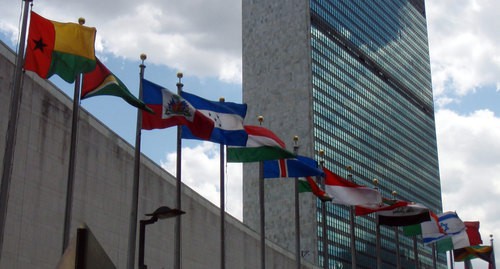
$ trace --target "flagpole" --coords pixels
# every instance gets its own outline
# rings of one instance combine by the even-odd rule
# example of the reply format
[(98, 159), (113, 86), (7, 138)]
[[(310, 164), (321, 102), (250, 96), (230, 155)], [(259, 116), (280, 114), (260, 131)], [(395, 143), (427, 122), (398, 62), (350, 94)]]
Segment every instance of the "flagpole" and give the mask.
[(437, 269), (436, 253), (436, 243), (432, 243), (432, 257), (433, 265), (433, 269)]
[[(396, 267), (397, 269), (401, 269), (400, 253), (399, 238), (399, 230), (397, 226), (395, 226), (394, 228), (396, 247)], [(394, 199), (396, 199), (397, 192), (396, 191), (392, 191), (393, 200)]]
[[(68, 245), (71, 226), (72, 212), (74, 185), (76, 158), (76, 151), (78, 135), (78, 123), (79, 117), (80, 105), (81, 73), (76, 76), (75, 81), (74, 91), (72, 121), (71, 133), (69, 162), (67, 184), (65, 213), (64, 224), (63, 237), (63, 241), (62, 254), (64, 251)], [(79, 18), (78, 22), (81, 26), (85, 24), (85, 18)]]
[[(296, 269), (300, 269), (301, 265), (300, 244), (300, 214), (299, 193), (299, 186), (298, 177), (295, 177), (294, 182), (294, 186), (295, 192), (294, 190), (295, 202), (295, 231), (296, 239), (295, 237), (296, 249)], [(299, 137), (294, 135), (293, 139), (294, 143), (294, 154), (297, 155), (299, 147), (298, 144)]]
[[(225, 155), (225, 146), (222, 142), (220, 145), (220, 220), (221, 224), (220, 229), (220, 261), (221, 269), (225, 269), (225, 175), (224, 171)], [(225, 100), (222, 96), (219, 100), (220, 102), (224, 102)]]
[(473, 269), (471, 262), (471, 261), (470, 259), (466, 259), (465, 261), (464, 259), (464, 269)]
[(496, 269), (496, 263), (495, 258), (494, 245), (493, 240), (494, 242), (493, 235), (494, 234), (490, 234), (490, 243), (492, 250), (491, 259), (490, 263), (492, 266), (492, 268), (490, 269)]
[[(379, 220), (379, 216), (380, 215), (376, 214), (376, 257), (377, 259), (376, 264), (376, 268), (378, 269), (382, 269), (381, 264), (381, 237)], [(374, 187), (377, 191), (379, 182), (376, 178), (372, 181), (375, 187)]]
[(454, 269), (454, 261), (453, 252), (451, 249), (449, 252), (450, 265), (450, 269)]
[[(321, 207), (322, 213), (322, 228), (323, 256), (323, 269), (328, 269), (329, 267), (328, 243), (327, 232), (326, 218), (327, 216), (326, 203), (327, 202), (322, 200), (322, 209)], [(320, 165), (323, 170), (324, 166), (324, 150), (319, 150), (319, 155), (321, 159), (320, 161)], [(326, 177), (323, 177), (322, 183), (322, 187), (324, 191), (326, 188)]]
[(4, 155), (3, 160), (3, 168), (0, 189), (0, 260), (1, 257), (7, 212), (8, 204), (8, 200), (10, 189), (10, 185), (12, 174), (14, 154), (14, 148), (16, 141), (17, 125), (22, 95), (22, 69), (24, 58), (24, 53), (26, 40), (27, 24), (29, 8), (29, 3), (33, 0), (24, 0), (24, 7), (22, 15), (23, 20), (22, 21), (19, 44), (18, 52), (16, 60), (16, 65), (10, 103), (9, 118), (6, 135)]
[(75, 166), (76, 152), (77, 140), (78, 128), (79, 106), (80, 78), (80, 74), (78, 74), (75, 79), (74, 93), (72, 122), (70, 143), (69, 164), (68, 168), (67, 189), (66, 194), (65, 213), (64, 222), (63, 237), (62, 254), (64, 251), (68, 245), (71, 225), (72, 210), (73, 192), (74, 186)]
[[(181, 210), (181, 189), (182, 185), (181, 176), (181, 169), (182, 147), (182, 126), (177, 126), (177, 149), (176, 172), (176, 208)], [(181, 269), (181, 257), (182, 253), (181, 244), (181, 220), (180, 216), (177, 216), (175, 226), (175, 245), (174, 269)], [(183, 75), (180, 71), (178, 74), (177, 72), (178, 83), (176, 84), (177, 88), (177, 94), (181, 97), (183, 85), (181, 81)]]
[[(265, 218), (264, 195), (264, 178), (263, 163), (261, 160), (259, 163), (259, 197), (260, 219), (260, 237), (261, 259), (261, 269), (265, 269)], [(259, 125), (261, 126), (264, 119), (263, 115), (258, 117)]]
[(417, 237), (415, 236), (413, 236), (413, 247), (414, 251), (415, 265), (415, 269), (419, 269), (419, 257), (417, 241)]
[[(135, 149), (134, 162), (134, 172), (133, 177), (132, 196), (130, 216), (128, 246), (128, 258), (127, 269), (133, 269), (135, 261), (136, 237), (137, 230), (138, 210), (139, 184), (140, 170), (141, 144), (142, 116), (142, 110), (137, 108), (136, 131)], [(144, 71), (145, 67), (144, 62), (147, 58), (146, 54), (141, 54), (140, 57), (141, 61), (140, 68), (139, 98), (141, 101), (143, 98), (143, 90), (142, 81), (144, 77)]]
[[(349, 210), (350, 212), (350, 228), (351, 246), (351, 250), (352, 268), (357, 268), (356, 254), (355, 235), (355, 222), (354, 218), (355, 218), (354, 206), (350, 206)], [(353, 177), (351, 172), (352, 168), (352, 166), (347, 166), (347, 170), (349, 171), (348, 178), (351, 182), (354, 182)]]

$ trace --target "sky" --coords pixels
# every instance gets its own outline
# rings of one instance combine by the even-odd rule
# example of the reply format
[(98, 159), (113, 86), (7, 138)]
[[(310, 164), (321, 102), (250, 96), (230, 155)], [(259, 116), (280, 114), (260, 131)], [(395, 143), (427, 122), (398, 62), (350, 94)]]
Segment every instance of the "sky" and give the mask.
[[(489, 245), (489, 234), (500, 237), (500, 128), (500, 45), (500, 22), (497, 18), (500, 5), (499, 0), (427, 0), (426, 4), (434, 97), (441, 184), (444, 211), (456, 211), (462, 220), (480, 220), (483, 243)], [(70, 1), (66, 0), (40, 1), (34, 0), (34, 11), (49, 19), (62, 22), (76, 22), (80, 16), (86, 18), (86, 25), (97, 27), (96, 56), (128, 86), (132, 93), (138, 94), (140, 54), (147, 54), (145, 78), (175, 91), (178, 80), (176, 73), (183, 72), (184, 90), (211, 100), (225, 97), (226, 101), (241, 102), (242, 72), (241, 1), (229, 0), (140, 1), (124, 0), (118, 2), (107, 0)], [(219, 147), (213, 143), (183, 140), (183, 167), (200, 167), (196, 169), (183, 169), (183, 182), (215, 204), (219, 205)], [(136, 110), (116, 97), (95, 97), (81, 101), (82, 107), (130, 143), (134, 145)], [(142, 131), (142, 153), (175, 175), (175, 128), (163, 130)], [(0, 0), (0, 39), (15, 50), (18, 42), (22, 1)], [(226, 210), (238, 219), (242, 218), (241, 165), (229, 163), (226, 168)], [(54, 76), (50, 80), (72, 98), (73, 87)], [(474, 268), (488, 268), (483, 261), (474, 261)], [(460, 262), (454, 268), (464, 268)]]

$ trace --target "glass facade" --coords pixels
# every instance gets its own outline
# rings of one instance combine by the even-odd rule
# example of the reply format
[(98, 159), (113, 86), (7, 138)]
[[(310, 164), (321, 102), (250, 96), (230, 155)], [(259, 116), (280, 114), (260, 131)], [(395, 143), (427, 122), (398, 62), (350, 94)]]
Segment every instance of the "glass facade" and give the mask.
[[(256, 114), (265, 116), (264, 125), (285, 141), (296, 135), (300, 137), (300, 154), (322, 160), (329, 170), (344, 177), (350, 173), (356, 183), (372, 187), (372, 180), (376, 178), (383, 196), (391, 199), (393, 190), (397, 192), (397, 198), (422, 204), (439, 214), (442, 209), (427, 30), (424, 0), (293, 0), (281, 1), (251, 0), (242, 2), (243, 76), (243, 101), (249, 105), (245, 124), (257, 125)], [(328, 253), (329, 268), (352, 268), (350, 211), (348, 207), (326, 203), (326, 218), (322, 217), (322, 204), (312, 195), (300, 194), (300, 250), (303, 260), (324, 266), (323, 254)], [(290, 194), (294, 191), (292, 181), (283, 178), (265, 182), (265, 237), (292, 252), (296, 251), (295, 204)], [(381, 269), (397, 268), (396, 250), (399, 246), (401, 268), (415, 268), (414, 240), (391, 227), (381, 227)], [(376, 269), (376, 224), (374, 214), (355, 218), (356, 268)], [(254, 164), (244, 164), (243, 169), (243, 222), (252, 229), (260, 231), (258, 170)], [(434, 268), (430, 247), (417, 242), (419, 268)], [(439, 255), (436, 268), (446, 269), (446, 255)], [(323, 245), (323, 226), (325, 222), (327, 244)], [(323, 158), (318, 154), (321, 149), (325, 152)], [(394, 238), (399, 235), (399, 244)]]
[[(424, 1), (401, 0), (397, 1), (346, 0), (310, 0), (311, 28), (312, 107), (313, 113), (314, 151), (324, 150), (325, 166), (333, 172), (346, 177), (348, 172), (346, 166), (352, 166), (351, 174), (356, 183), (370, 186), (375, 178), (379, 180), (379, 188), (384, 196), (390, 198), (393, 191), (397, 191), (397, 198), (422, 203), (437, 213), (442, 210), (431, 80)], [(321, 218), (321, 203), (317, 203), (319, 265), (323, 264), (323, 252), (328, 251), (330, 268), (351, 268), (350, 231), (350, 215), (347, 207), (328, 204), (326, 221)], [(357, 268), (373, 269), (376, 263), (375, 242), (376, 227), (374, 216), (355, 217), (356, 251)], [(381, 227), (382, 268), (396, 268), (395, 243), (395, 232), (393, 228)], [(399, 236), (400, 259), (403, 268), (414, 268), (413, 238), (404, 237), (400, 229)], [(418, 242), (420, 268), (434, 268), (430, 247)], [(323, 246), (322, 221), (327, 223), (328, 247)], [(438, 268), (446, 268), (446, 258), (441, 254), (438, 258)]]

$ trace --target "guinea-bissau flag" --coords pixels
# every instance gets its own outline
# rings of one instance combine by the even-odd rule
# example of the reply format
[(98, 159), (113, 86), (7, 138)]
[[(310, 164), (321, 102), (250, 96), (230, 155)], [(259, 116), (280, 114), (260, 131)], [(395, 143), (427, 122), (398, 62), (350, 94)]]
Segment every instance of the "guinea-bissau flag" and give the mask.
[(95, 69), (96, 63), (94, 42), (95, 44), (96, 29), (92, 27), (86, 27), (76, 23), (62, 23), (46, 19), (32, 11), (31, 15), (24, 68), (26, 70), (32, 71), (36, 73), (42, 78), (46, 79), (55, 74), (59, 75), (62, 79), (69, 83), (73, 83), (77, 75), (81, 73), (86, 73)]
[(123, 82), (116, 77), (109, 69), (96, 58), (96, 66), (94, 70), (83, 75), (83, 79), (81, 93), (81, 99), (87, 98), (100, 95), (108, 95), (120, 97), (131, 105), (140, 109), (153, 113), (154, 112), (139, 99), (134, 96), (123, 83)]

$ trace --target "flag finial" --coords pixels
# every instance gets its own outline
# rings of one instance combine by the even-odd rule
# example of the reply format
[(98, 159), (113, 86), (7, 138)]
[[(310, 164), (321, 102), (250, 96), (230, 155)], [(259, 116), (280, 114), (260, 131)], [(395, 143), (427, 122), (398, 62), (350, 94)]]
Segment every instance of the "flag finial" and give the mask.
[(346, 166), (347, 171), (348, 169), (348, 176), (347, 174), (348, 179), (352, 182), (354, 182), (352, 172), (351, 174), (352, 168), (351, 164), (350, 166), (349, 164), (348, 166)]
[(264, 122), (264, 118), (261, 114), (259, 117), (258, 115), (258, 120), (260, 125), (262, 125), (263, 120)]
[(140, 55), (141, 63), (140, 67), (143, 68), (145, 68), (144, 62), (147, 58), (147, 55), (143, 53), (141, 54)]
[(377, 188), (379, 182), (378, 179), (374, 178), (372, 181), (376, 188)]
[(81, 17), (78, 19), (78, 23), (81, 25), (84, 25), (85, 23), (85, 18)]
[[(177, 75), (176, 75), (179, 80), (178, 81), (177, 86), (180, 87), (184, 86), (183, 85), (181, 81), (182, 77), (183, 79), (183, 74), (182, 72), (178, 72)], [(182, 90), (178, 90), (179, 94), (181, 91)], [(183, 88), (179, 88), (181, 89)]]
[(225, 98), (224, 97), (220, 97), (219, 100), (221, 102), (225, 102)]
[(392, 193), (391, 193), (394, 199), (396, 198), (397, 192), (398, 191), (392, 191)]

